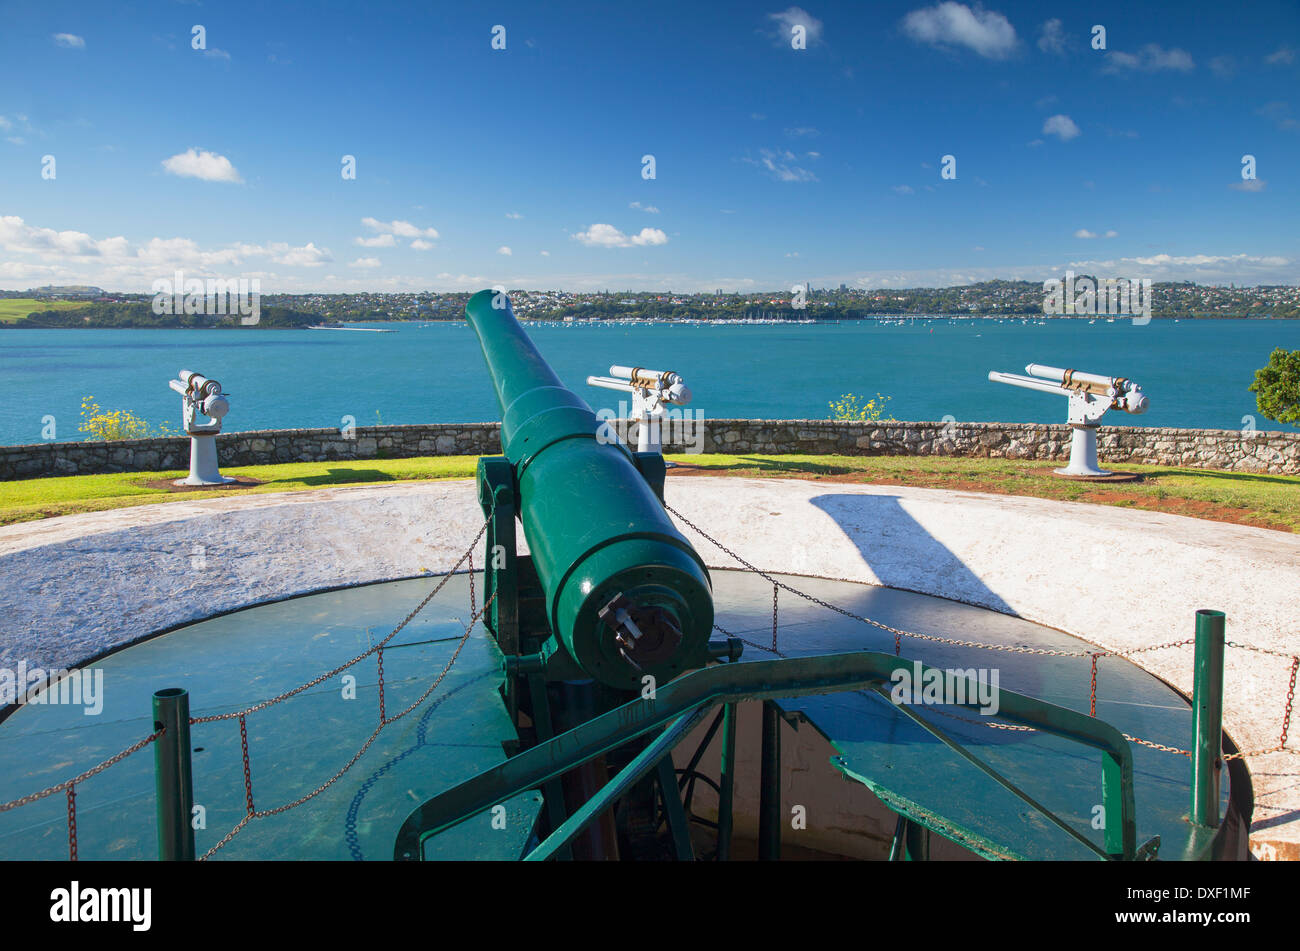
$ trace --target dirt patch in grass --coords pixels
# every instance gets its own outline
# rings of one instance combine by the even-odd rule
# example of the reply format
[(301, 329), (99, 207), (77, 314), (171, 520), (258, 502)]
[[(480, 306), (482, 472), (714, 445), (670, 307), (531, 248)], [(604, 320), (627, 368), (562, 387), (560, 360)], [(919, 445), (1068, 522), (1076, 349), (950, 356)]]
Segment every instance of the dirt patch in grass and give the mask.
[(981, 479), (917, 470), (906, 470), (889, 474), (854, 472), (812, 473), (798, 470), (776, 471), (770, 468), (748, 470), (699, 467), (681, 464), (667, 471), (672, 477), (775, 477), (848, 484), (898, 485), (992, 494), (1013, 495), (1126, 507), (1294, 533), (1292, 527), (1283, 521), (1270, 519), (1248, 509), (1207, 501), (1168, 496), (1157, 496), (1121, 487), (1140, 483), (1092, 483), (1056, 478), (1050, 467), (1028, 469), (1022, 474), (1039, 479), (991, 476)]
[(174, 480), (169, 479), (145, 481), (140, 484), (149, 488), (170, 492), (201, 492), (213, 490), (224, 490), (248, 488), (264, 484), (262, 481), (240, 476), (242, 477), (234, 477), (236, 481), (223, 484), (198, 486), (182, 485), (176, 485)]

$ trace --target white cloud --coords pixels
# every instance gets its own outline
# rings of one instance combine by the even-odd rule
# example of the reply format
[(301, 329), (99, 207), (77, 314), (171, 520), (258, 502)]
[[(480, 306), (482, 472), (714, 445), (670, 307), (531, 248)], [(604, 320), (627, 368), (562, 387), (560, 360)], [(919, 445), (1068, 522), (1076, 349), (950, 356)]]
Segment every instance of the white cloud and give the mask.
[(634, 201), (629, 204), (629, 208), (638, 209), (651, 214), (657, 214), (661, 212), (657, 207), (650, 205), (643, 205), (638, 201)]
[(435, 246), (430, 242), (417, 238), (411, 242), (410, 246), (411, 248), (419, 251), (423, 251), (432, 249)]
[(85, 49), (85, 42), (84, 38), (78, 35), (67, 33), (58, 33), (53, 35), (53, 39), (56, 45), (64, 48), (81, 49)]
[(509, 219), (514, 219), (516, 220), (521, 219), (524, 217), (522, 214), (515, 212), (508, 212), (505, 216)]
[(636, 235), (626, 235), (610, 224), (597, 223), (591, 225), (586, 231), (573, 234), (573, 238), (590, 247), (621, 248), (625, 247), (662, 245), (668, 242), (667, 236), (661, 229), (644, 228)]
[(1097, 237), (1098, 235), (1086, 229), (1079, 229), (1074, 234), (1074, 238), (1087, 239), (1092, 239)]
[(201, 151), (192, 147), (185, 152), (172, 156), (161, 163), (167, 173), (183, 177), (191, 177), (207, 181), (237, 183), (242, 183), (242, 179), (232, 163), (224, 156), (205, 150)]
[(363, 237), (358, 237), (354, 239), (354, 243), (359, 246), (375, 248), (395, 246), (396, 240), (393, 234), (389, 233), (382, 233), (369, 238)]
[(550, 256), (550, 252), (545, 250), (543, 250), (539, 252), (540, 256), (548, 257)]
[[(792, 164), (798, 157), (788, 150), (780, 149), (774, 150), (760, 149), (760, 159), (744, 158), (745, 162), (756, 165), (764, 169), (779, 181), (790, 182), (818, 182), (816, 174), (805, 168)], [(816, 158), (812, 153), (808, 153), (811, 157)]]
[(1288, 65), (1296, 62), (1296, 49), (1284, 46), (1265, 58), (1265, 63), (1272, 65), (1284, 64)]
[(1167, 70), (1186, 72), (1194, 69), (1194, 61), (1186, 51), (1176, 48), (1166, 50), (1157, 44), (1145, 44), (1137, 55), (1115, 50), (1108, 53), (1102, 68), (1103, 73), (1120, 74), (1130, 71), (1154, 72)]
[(985, 58), (1000, 59), (1007, 57), (1017, 46), (1016, 30), (1002, 13), (985, 10), (978, 6), (973, 10), (968, 6), (948, 0), (933, 7), (918, 9), (907, 14), (902, 21), (902, 29), (913, 40), (938, 47), (957, 46), (967, 47)]
[(213, 59), (220, 59), (230, 63), (231, 55), (226, 51), (222, 49), (213, 47), (215, 48), (207, 49), (202, 51), (204, 56)]
[(383, 222), (371, 217), (366, 217), (360, 220), (363, 225), (376, 232), (390, 234), (406, 238), (426, 238), (437, 239), (439, 235), (435, 228), (420, 229), (408, 221), (400, 220), (394, 220), (390, 222)]
[(794, 137), (815, 136), (819, 135), (819, 130), (812, 127), (795, 127), (793, 128), (785, 128), (784, 133), (788, 136)]
[(1041, 51), (1058, 55), (1064, 55), (1066, 50), (1065, 38), (1062, 21), (1056, 18), (1046, 20), (1042, 26), (1040, 35), (1037, 44)]
[(1063, 143), (1081, 135), (1079, 128), (1069, 116), (1062, 114), (1050, 116), (1043, 124), (1042, 133), (1048, 135), (1056, 135)]
[(19, 253), (36, 253), (60, 257), (71, 257), (75, 258), (109, 256), (119, 253), (126, 246), (126, 238), (117, 237), (96, 241), (85, 233), (70, 230), (60, 231), (26, 225), (22, 218), (15, 216), (0, 217), (0, 246), (7, 251)]
[(381, 266), (381, 262), (377, 258), (371, 257), (363, 257), (350, 262), (349, 266), (354, 268), (373, 269)]
[(820, 40), (823, 28), (822, 22), (798, 6), (792, 6), (784, 11), (768, 15), (768, 19), (776, 23), (774, 39), (778, 46), (791, 47), (794, 26), (803, 26), (806, 43), (809, 48)]
[(1118, 236), (1118, 232), (1114, 230), (1107, 230), (1104, 235), (1105, 238), (1113, 238)]
[(1266, 181), (1261, 179), (1251, 179), (1232, 183), (1228, 186), (1235, 190), (1252, 193), (1260, 192), (1264, 190), (1266, 186)]
[(1222, 55), (1214, 57), (1210, 60), (1208, 65), (1214, 74), (1221, 78), (1229, 78), (1235, 71), (1235, 59), (1230, 55)]
[(502, 246), (497, 249), (497, 254), (507, 256), (511, 256), (512, 252), (511, 248), (507, 246)]
[(275, 263), (287, 266), (316, 267), (332, 261), (332, 256), (328, 250), (317, 247), (310, 241), (306, 246), (290, 248), (281, 252), (278, 247), (273, 246), (276, 255), (271, 258)]
[(911, 186), (904, 184), (892, 186), (892, 190), (901, 195), (909, 195), (914, 194), (914, 190)]

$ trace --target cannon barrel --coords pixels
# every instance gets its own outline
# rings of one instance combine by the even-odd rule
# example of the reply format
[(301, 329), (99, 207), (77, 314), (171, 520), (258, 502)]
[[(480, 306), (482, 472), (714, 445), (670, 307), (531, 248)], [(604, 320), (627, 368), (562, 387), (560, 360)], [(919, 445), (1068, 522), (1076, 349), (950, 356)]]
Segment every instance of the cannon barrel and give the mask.
[(703, 561), (675, 527), (626, 448), (597, 438), (598, 420), (587, 404), (563, 385), (520, 326), (504, 293), (481, 291), (466, 304), (466, 318), (476, 332), (501, 409), (503, 453), (514, 470), (518, 492), (517, 509), (545, 598), (548, 622), (575, 662), (593, 678), (620, 688), (640, 687), (646, 674), (661, 682), (705, 664), (713, 618), (711, 584)]

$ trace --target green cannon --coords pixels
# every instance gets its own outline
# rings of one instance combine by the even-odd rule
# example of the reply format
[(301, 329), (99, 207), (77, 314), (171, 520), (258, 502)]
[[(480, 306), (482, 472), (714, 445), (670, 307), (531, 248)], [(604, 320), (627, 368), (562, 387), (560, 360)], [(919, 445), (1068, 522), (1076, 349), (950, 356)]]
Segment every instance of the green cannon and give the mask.
[(489, 290), (476, 293), (466, 305), (466, 318), (477, 334), (501, 409), (501, 443), (512, 474), (515, 504), (545, 601), (546, 620), (551, 632), (583, 674), (608, 686), (624, 689), (640, 688), (646, 675), (661, 683), (707, 663), (713, 619), (712, 589), (707, 569), (688, 541), (674, 526), (634, 455), (605, 432), (586, 403), (563, 385), (517, 322), (506, 294)]

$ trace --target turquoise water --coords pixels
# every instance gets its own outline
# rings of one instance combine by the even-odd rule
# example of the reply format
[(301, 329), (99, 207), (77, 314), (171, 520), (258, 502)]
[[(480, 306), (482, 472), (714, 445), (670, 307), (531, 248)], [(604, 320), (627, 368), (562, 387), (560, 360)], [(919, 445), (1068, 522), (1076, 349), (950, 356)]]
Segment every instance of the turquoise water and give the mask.
[[(617, 363), (676, 370), (687, 379), (703, 417), (827, 418), (829, 401), (845, 393), (891, 396), (886, 415), (908, 420), (1065, 422), (1065, 399), (987, 382), (988, 370), (1022, 371), (1029, 361), (1130, 377), (1141, 384), (1152, 403), (1144, 417), (1108, 414), (1107, 424), (1239, 429), (1249, 414), (1259, 429), (1286, 429), (1259, 416), (1249, 385), (1274, 348), (1300, 349), (1300, 321), (1156, 320), (1139, 327), (1128, 321), (1049, 320), (1043, 325), (1018, 321), (917, 319), (900, 325), (868, 321), (829, 325), (584, 325), (531, 327), (531, 335), (559, 376), (595, 408), (617, 408), (617, 393), (586, 387), (584, 378)], [(79, 440), (81, 398), (91, 395), (104, 409), (126, 409), (152, 422), (179, 428), (180, 400), (165, 384), (183, 367), (219, 379), (232, 396), (226, 431), (339, 426), (351, 415), (358, 425), (497, 420), (498, 411), (474, 333), (465, 324), (385, 324), (397, 333), (285, 331), (107, 330), (6, 330), (0, 333), (0, 445), (40, 442), (45, 416), (54, 416), (58, 441)]]

